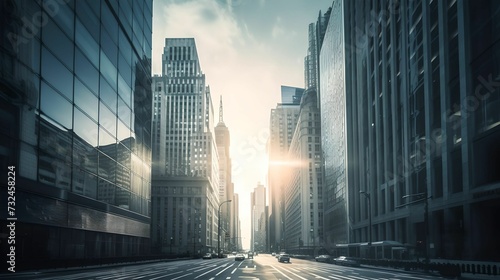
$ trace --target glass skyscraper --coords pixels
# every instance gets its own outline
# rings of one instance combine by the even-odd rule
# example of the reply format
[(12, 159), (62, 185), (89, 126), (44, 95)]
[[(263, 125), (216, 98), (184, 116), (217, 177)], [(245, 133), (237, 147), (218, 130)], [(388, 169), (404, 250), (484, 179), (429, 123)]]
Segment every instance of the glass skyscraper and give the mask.
[[(152, 105), (151, 78), (152, 1), (1, 1), (0, 10), (2, 19), (0, 49), (0, 112), (1, 118), (0, 167), (14, 166), (16, 173), (16, 256), (24, 268), (57, 264), (58, 261), (85, 260), (147, 254), (149, 250), (151, 165), (151, 127)], [(6, 246), (5, 229), (3, 225), (1, 246)], [(7, 193), (6, 181), (2, 180), (1, 191)], [(0, 211), (1, 221), (6, 222), (6, 211)]]

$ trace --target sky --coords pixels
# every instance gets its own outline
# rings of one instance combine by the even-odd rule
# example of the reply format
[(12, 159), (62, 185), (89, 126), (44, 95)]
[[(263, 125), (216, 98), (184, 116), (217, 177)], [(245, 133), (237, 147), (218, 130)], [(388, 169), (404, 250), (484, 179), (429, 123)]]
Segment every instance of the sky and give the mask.
[(230, 155), (232, 160), (232, 180), (240, 201), (240, 216), (243, 248), (249, 248), (250, 237), (250, 193), (260, 183), (267, 187), (267, 157), (266, 146), (269, 134), (270, 113), (280, 101), (282, 85), (304, 88), (304, 58), (307, 54), (308, 40), (308, 24), (316, 22), (320, 9), (323, 14), (331, 5), (334, 0), (154, 0), (153, 5), (153, 39), (152, 62), (153, 74), (161, 74), (161, 57), (166, 38), (195, 38), (201, 68), (206, 77), (206, 84), (210, 86), (215, 115), (215, 124), (218, 124), (220, 96), (223, 101), (223, 119), (231, 135)]

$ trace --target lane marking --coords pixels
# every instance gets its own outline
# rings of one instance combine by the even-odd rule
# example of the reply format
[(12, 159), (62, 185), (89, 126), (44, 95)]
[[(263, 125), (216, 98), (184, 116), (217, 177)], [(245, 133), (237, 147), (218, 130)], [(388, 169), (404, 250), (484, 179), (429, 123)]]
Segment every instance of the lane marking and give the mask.
[(216, 276), (220, 275), (222, 273), (226, 270), (232, 267), (234, 265), (232, 265), (225, 267), (225, 268), (216, 274)]

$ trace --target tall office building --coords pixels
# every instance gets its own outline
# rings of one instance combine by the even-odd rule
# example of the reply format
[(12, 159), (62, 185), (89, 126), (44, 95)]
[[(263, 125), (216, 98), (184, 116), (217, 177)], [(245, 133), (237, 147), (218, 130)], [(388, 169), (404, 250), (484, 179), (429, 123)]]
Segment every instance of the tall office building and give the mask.
[(153, 173), (152, 196), (152, 244), (163, 253), (176, 254), (193, 254), (211, 252), (217, 247), (219, 188), (219, 159), (213, 130), (214, 116), (213, 106), (209, 87), (205, 83), (205, 76), (201, 70), (195, 42), (193, 38), (166, 38), (162, 61), (162, 76), (153, 77), (154, 112), (153, 117)]
[[(0, 110), (2, 129), (0, 133), (0, 165), (5, 168), (10, 165), (15, 178), (15, 210), (9, 218), (15, 217), (17, 269), (24, 269), (62, 265), (58, 261), (84, 263), (99, 259), (149, 254), (151, 147), (151, 78), (152, 0), (115, 2), (101, 1), (24, 1), (1, 1), (0, 82)], [(8, 228), (1, 226), (1, 250), (6, 252)], [(1, 183), (1, 192), (7, 195), (7, 179)], [(7, 211), (0, 211), (1, 221), (5, 224)]]
[[(230, 150), (230, 134), (228, 129), (223, 120), (223, 109), (222, 96), (220, 97), (219, 114), (219, 121), (215, 129), (215, 134), (218, 154), (219, 156), (219, 201), (223, 202), (228, 200), (232, 200), (234, 193), (234, 187), (232, 180)], [(235, 232), (234, 224), (231, 217), (235, 213), (231, 211), (232, 207), (231, 204), (225, 204), (221, 206), (221, 230), (223, 234), (223, 237), (221, 236), (222, 243), (224, 244), (223, 249), (234, 247), (231, 239)]]
[(267, 220), (266, 194), (267, 190), (260, 182), (251, 194), (251, 239), (250, 250), (260, 252), (264, 252), (267, 248), (267, 230), (266, 232), (268, 218)]
[(323, 15), (321, 11), (319, 11), (318, 19), (316, 23), (310, 23), (308, 29), (308, 48), (306, 57), (304, 59), (304, 72), (305, 88), (306, 90), (312, 88), (316, 89), (317, 94), (318, 94), (320, 79), (319, 72), (320, 74), (319, 55), (320, 51), (323, 41), (325, 32), (327, 27), (331, 11), (331, 7)]
[(317, 255), (318, 251), (324, 246), (323, 225), (323, 171), (322, 173), (320, 114), (317, 105), (316, 89), (312, 88), (305, 91), (300, 104), (300, 109), (297, 123), (287, 155), (286, 172), (283, 176), (289, 180), (284, 180), (285, 222), (285, 228), (287, 243), (287, 252), (305, 255)]
[[(410, 253), (421, 257), (480, 260), (498, 260), (497, 248), (500, 225), (495, 215), (500, 209), (500, 177), (498, 172), (500, 148), (500, 115), (496, 109), (499, 103), (499, 30), (500, 3), (493, 1), (420, 1), (375, 1), (335, 1), (320, 56), (321, 71), (321, 92), (323, 140), (328, 205), (325, 210), (327, 234), (333, 237), (335, 243), (394, 240), (407, 245)], [(372, 256), (383, 257), (378, 253)]]
[(268, 179), (269, 193), (269, 223), (268, 230), (269, 250), (274, 251), (279, 251), (285, 248), (284, 222), (285, 220), (284, 213), (285, 209), (284, 198), (284, 186), (285, 178), (283, 174), (285, 174), (288, 151), (299, 116), (300, 104), (304, 89), (286, 86), (281, 86), (281, 103), (277, 104), (276, 108), (271, 110), (270, 123), (270, 136), (268, 145), (269, 163)]
[(242, 247), (242, 239), (243, 239), (241, 235), (241, 222), (239, 218), (239, 195), (236, 193), (234, 193), (231, 205), (231, 212), (235, 214), (231, 216), (232, 223), (230, 224), (235, 225), (231, 227), (234, 228), (234, 235), (232, 231), (230, 239), (231, 237), (230, 245), (229, 249), (232, 251), (238, 251), (243, 248)]

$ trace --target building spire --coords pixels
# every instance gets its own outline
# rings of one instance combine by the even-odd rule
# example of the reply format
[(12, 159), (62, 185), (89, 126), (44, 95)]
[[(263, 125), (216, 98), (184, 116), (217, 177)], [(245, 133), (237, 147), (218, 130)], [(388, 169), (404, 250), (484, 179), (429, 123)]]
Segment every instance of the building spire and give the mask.
[(220, 100), (219, 115), (219, 123), (224, 123), (223, 120), (223, 109), (222, 96), (220, 96)]

